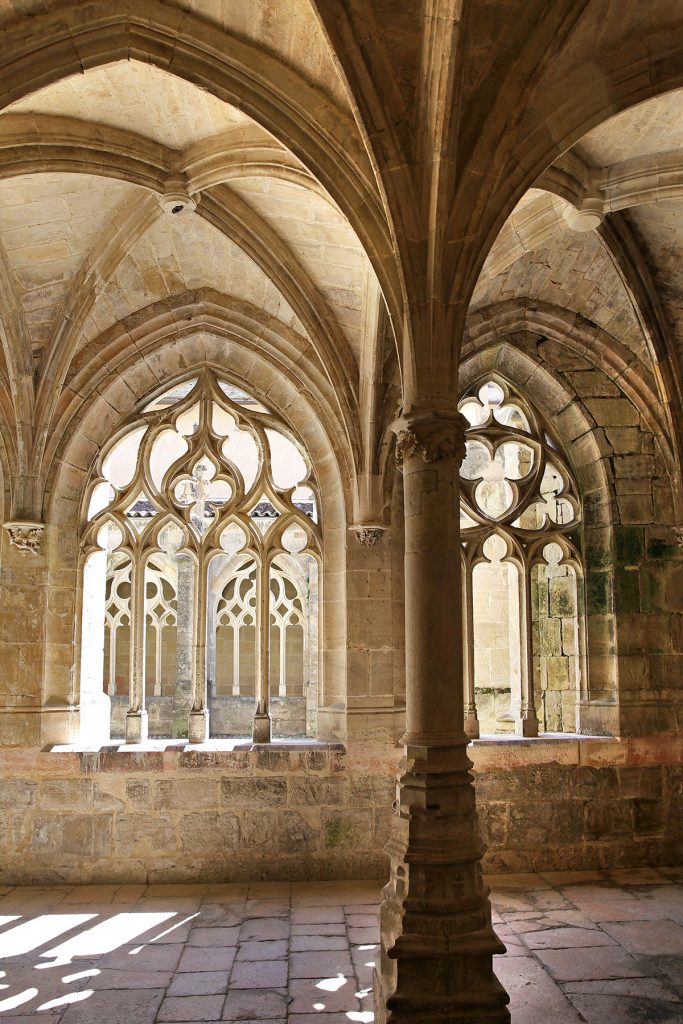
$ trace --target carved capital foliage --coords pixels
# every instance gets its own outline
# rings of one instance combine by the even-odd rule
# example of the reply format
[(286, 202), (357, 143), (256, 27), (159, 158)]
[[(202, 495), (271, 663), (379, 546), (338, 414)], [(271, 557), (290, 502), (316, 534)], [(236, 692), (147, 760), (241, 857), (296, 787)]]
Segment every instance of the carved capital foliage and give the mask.
[(376, 525), (368, 526), (359, 525), (352, 527), (358, 543), (364, 546), (372, 547), (381, 539), (382, 535), (385, 531), (385, 527)]
[(455, 458), (461, 464), (465, 455), (465, 434), (468, 424), (463, 416), (445, 418), (436, 416), (432, 418), (404, 420), (397, 432), (396, 460), (399, 466), (407, 459), (419, 454), (426, 463)]
[(677, 526), (673, 528), (677, 541), (679, 547), (683, 549), (683, 526)]
[(30, 521), (12, 521), (4, 524), (4, 528), (8, 534), (11, 546), (15, 547), (20, 550), (35, 554), (39, 553), (44, 531), (44, 524)]

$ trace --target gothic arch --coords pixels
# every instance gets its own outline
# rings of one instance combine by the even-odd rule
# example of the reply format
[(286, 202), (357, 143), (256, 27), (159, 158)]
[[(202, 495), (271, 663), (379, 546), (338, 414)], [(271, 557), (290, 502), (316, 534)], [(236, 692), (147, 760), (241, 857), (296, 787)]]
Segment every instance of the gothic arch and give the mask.
[(677, 479), (678, 468), (671, 442), (667, 414), (662, 414), (660, 397), (655, 376), (650, 369), (634, 359), (633, 353), (613, 337), (578, 313), (536, 299), (514, 298), (476, 311), (469, 315), (463, 347), (463, 365), (473, 352), (484, 349), (495, 342), (504, 340), (518, 330), (527, 330), (552, 339), (590, 362), (608, 377), (614, 381), (636, 408), (658, 440), (672, 480)]
[[(56, 581), (62, 572), (74, 573), (78, 556), (73, 544), (62, 540), (77, 530), (83, 492), (90, 468), (101, 446), (148, 395), (163, 391), (171, 377), (178, 380), (178, 366), (185, 366), (185, 377), (204, 366), (246, 388), (277, 413), (307, 447), (318, 481), (324, 527), (322, 539), (323, 563), (321, 587), (325, 589), (320, 644), (322, 670), (321, 705), (329, 706), (345, 699), (346, 685), (345, 551), (352, 479), (329, 408), (317, 403), (312, 392), (271, 364), (254, 346), (249, 348), (227, 343), (221, 333), (209, 327), (205, 332), (165, 332), (154, 343), (127, 350), (124, 366), (97, 362), (100, 374), (84, 370), (82, 379), (91, 378), (80, 394), (70, 392), (70, 407), (64, 410), (62, 436), (52, 455), (45, 506), (51, 574)], [(54, 671), (49, 682), (54, 701), (68, 711), (77, 709), (77, 692), (71, 671)], [(77, 638), (72, 635), (68, 642), (54, 631), (48, 633), (47, 644), (53, 663), (73, 660), (68, 651)], [(69, 589), (67, 599), (77, 621), (81, 612), (76, 591)]]
[[(171, 304), (161, 301), (120, 322), (77, 354), (58, 400), (45, 452), (47, 493), (51, 492), (56, 460), (63, 459), (64, 436), (71, 438), (86, 420), (96, 421), (100, 414), (88, 408), (88, 403), (106, 398), (120, 412), (129, 411), (133, 402), (162, 379), (176, 357), (187, 364), (208, 360), (221, 368), (228, 357), (239, 373), (264, 398), (294, 420), (305, 441), (317, 450), (323, 436), (334, 439), (334, 457), (343, 482), (342, 491), (348, 503), (357, 470), (357, 455), (316, 356), (307, 340), (249, 305), (208, 290), (181, 294)], [(331, 442), (327, 440), (318, 457), (328, 460)], [(303, 408), (302, 398), (310, 410), (310, 416)]]
[[(582, 732), (619, 733), (634, 728), (628, 719), (628, 702), (631, 698), (633, 666), (630, 657), (622, 654), (619, 638), (624, 629), (629, 629), (628, 600), (622, 592), (624, 582), (635, 569), (633, 552), (629, 549), (635, 528), (624, 519), (620, 477), (615, 475), (615, 462), (628, 460), (629, 456), (614, 457), (603, 427), (597, 423), (566, 378), (551, 365), (545, 365), (515, 343), (514, 331), (506, 337), (499, 323), (497, 334), (477, 346), (471, 345), (461, 365), (461, 388), (465, 390), (484, 376), (497, 376), (508, 381), (549, 417), (572, 464), (581, 493), (584, 511), (582, 546), (586, 587), (586, 617), (587, 691), (580, 705), (580, 728)], [(670, 507), (668, 527), (673, 527), (675, 515)], [(517, 329), (531, 330), (530, 324), (519, 323)], [(661, 525), (666, 528), (666, 512), (660, 515)], [(662, 486), (670, 488), (671, 480), (667, 475)]]

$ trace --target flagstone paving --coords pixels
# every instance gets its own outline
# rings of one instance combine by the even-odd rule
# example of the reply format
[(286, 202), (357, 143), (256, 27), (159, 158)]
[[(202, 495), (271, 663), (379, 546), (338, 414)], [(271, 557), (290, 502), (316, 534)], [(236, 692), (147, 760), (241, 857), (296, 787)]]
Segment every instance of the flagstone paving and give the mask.
[[(372, 1023), (372, 973), (378, 949), (379, 884), (372, 882), (185, 885), (109, 885), (22, 887), (0, 886), (0, 1023), (25, 1024), (32, 1019), (58, 1024), (183, 1024), (224, 1021), (280, 1024)], [(683, 1024), (683, 868), (495, 876), (489, 879), (494, 923), (508, 950), (496, 960), (496, 972), (511, 995), (512, 1024)]]

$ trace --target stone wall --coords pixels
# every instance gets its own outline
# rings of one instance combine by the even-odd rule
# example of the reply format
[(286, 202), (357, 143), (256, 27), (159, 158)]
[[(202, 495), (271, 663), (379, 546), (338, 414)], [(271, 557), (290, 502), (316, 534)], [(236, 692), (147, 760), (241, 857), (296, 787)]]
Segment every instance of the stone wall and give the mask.
[[(144, 752), (112, 748), (93, 753), (51, 752), (17, 748), (0, 752), (0, 882), (176, 881), (385, 877), (389, 865), (383, 850), (388, 832), (399, 752), (386, 746), (293, 744), (265, 747), (237, 746), (234, 750), (186, 749), (179, 745)], [(482, 741), (470, 748), (476, 774), (482, 834), (489, 846), (484, 863), (488, 870), (519, 871), (674, 863), (683, 847), (683, 739), (655, 737), (622, 741), (589, 739)]]

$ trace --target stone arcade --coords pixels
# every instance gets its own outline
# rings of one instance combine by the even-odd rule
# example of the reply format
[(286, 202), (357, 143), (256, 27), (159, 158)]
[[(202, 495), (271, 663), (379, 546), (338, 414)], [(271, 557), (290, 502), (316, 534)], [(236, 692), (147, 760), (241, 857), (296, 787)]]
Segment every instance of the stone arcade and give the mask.
[(635, 0), (394, 0), (0, 0), (0, 959), (0, 1014), (76, 1023), (235, 1020), (483, 1024), (625, 1020), (683, 1021), (683, 778), (683, 206), (683, 0), (644, 4)]

